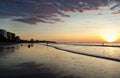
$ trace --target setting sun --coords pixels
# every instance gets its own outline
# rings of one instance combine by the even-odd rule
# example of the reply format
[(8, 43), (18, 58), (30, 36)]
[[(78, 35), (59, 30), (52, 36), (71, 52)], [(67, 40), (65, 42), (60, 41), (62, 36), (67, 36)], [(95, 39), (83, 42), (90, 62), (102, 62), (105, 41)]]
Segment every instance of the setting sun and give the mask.
[(113, 42), (117, 40), (117, 35), (113, 33), (106, 33), (106, 35), (105, 33), (103, 37), (105, 41), (109, 42)]

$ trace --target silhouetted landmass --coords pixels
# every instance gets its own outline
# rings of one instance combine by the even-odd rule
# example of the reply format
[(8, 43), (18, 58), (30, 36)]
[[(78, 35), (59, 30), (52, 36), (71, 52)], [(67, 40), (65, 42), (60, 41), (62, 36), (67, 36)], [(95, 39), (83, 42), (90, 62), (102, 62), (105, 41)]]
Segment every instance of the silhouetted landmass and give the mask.
[(41, 40), (43, 41), (39, 40), (35, 40), (34, 39), (28, 40), (19, 39), (21, 38), (18, 36), (16, 36), (16, 34), (12, 32), (8, 32), (7, 30), (1, 29), (0, 30), (0, 46), (9, 44), (22, 43), (48, 43), (46, 44), (51, 43), (57, 43), (55, 41), (51, 41)]
[(23, 42), (28, 43), (58, 43), (55, 41), (51, 41), (41, 40), (43, 41), (39, 40), (29, 40), (31, 41), (27, 40), (22, 40), (19, 42), (25, 43)]
[(7, 39), (1, 35), (0, 36), (0, 42), (5, 41), (7, 41)]
[(41, 43), (58, 43), (55, 41), (38, 41)]
[(0, 42), (20, 42), (20, 40), (21, 40), (19, 36), (15, 36), (17, 35), (14, 33), (6, 31), (8, 30), (0, 29)]

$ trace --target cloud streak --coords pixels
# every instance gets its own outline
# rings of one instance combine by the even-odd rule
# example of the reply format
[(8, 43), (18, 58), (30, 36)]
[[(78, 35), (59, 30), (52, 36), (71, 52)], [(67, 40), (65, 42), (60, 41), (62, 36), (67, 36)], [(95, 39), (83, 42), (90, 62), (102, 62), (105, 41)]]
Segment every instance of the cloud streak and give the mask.
[(119, 0), (1, 0), (0, 3), (0, 18), (11, 18), (12, 20), (26, 23), (31, 24), (35, 24), (39, 22), (47, 23), (62, 22), (64, 22), (59, 18), (64, 17), (71, 17), (68, 14), (68, 12), (83, 12), (87, 10), (98, 10), (100, 6), (101, 7), (108, 6), (112, 4), (114, 1), (114, 5), (110, 7), (111, 10), (115, 10), (116, 8), (120, 7), (120, 5)]

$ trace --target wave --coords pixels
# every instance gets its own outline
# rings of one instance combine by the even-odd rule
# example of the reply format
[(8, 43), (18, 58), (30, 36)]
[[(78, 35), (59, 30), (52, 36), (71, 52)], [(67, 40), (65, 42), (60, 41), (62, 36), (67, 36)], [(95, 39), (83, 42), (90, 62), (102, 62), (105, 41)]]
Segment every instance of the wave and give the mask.
[[(76, 46), (68, 45), (53, 44), (51, 44), (47, 45), (50, 47), (52, 47), (56, 49), (61, 50), (72, 53), (83, 55), (93, 57), (104, 59), (109, 60), (120, 62), (120, 57), (119, 59), (120, 53), (118, 52), (110, 52), (113, 53), (113, 56), (111, 53), (111, 57), (109, 54), (108, 48), (109, 49), (111, 49), (111, 47), (109, 48), (103, 47), (103, 46), (99, 48), (102, 48), (100, 49), (104, 51), (99, 51), (100, 50), (97, 45), (96, 47), (93, 46), (77, 46), (77, 49)], [(83, 47), (86, 48), (86, 51), (82, 51)], [(93, 49), (96, 48), (97, 48), (97, 50)], [(120, 50), (118, 47), (117, 50)], [(92, 50), (89, 49), (90, 47), (91, 49)], [(102, 49), (104, 48), (104, 50)]]
[(120, 43), (110, 43), (106, 42), (102, 43), (103, 42), (99, 43), (101, 42), (70, 42), (66, 43), (62, 43), (64, 44), (77, 46), (94, 46), (107, 47), (120, 47)]

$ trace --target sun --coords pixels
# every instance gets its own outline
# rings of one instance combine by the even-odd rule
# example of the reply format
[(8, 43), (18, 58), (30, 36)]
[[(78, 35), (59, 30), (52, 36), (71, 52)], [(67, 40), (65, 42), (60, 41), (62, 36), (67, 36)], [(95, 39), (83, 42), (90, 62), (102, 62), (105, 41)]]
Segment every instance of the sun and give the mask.
[(117, 39), (117, 35), (114, 33), (106, 33), (106, 35), (105, 33), (103, 37), (105, 41), (110, 42), (115, 42)]

